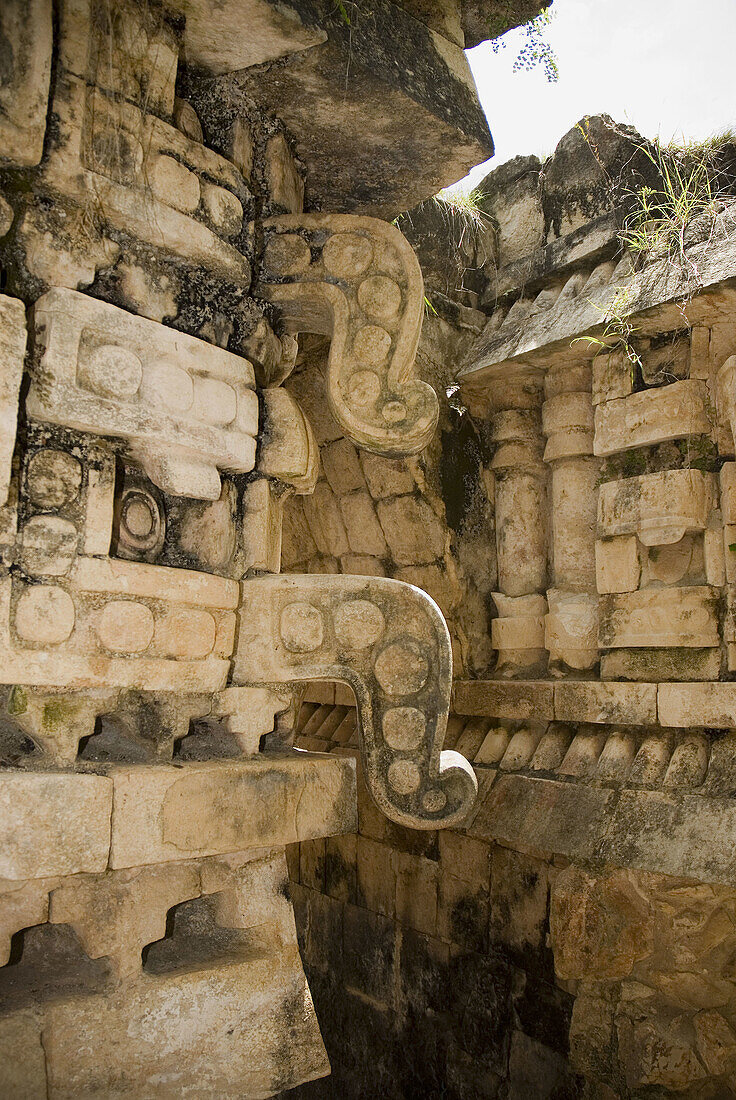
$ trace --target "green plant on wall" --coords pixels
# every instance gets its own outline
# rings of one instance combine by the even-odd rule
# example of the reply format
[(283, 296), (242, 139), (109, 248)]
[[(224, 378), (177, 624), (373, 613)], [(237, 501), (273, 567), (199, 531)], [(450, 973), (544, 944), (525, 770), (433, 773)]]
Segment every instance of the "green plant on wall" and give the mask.
[[(512, 67), (513, 72), (528, 71), (541, 67), (548, 83), (556, 83), (559, 78), (559, 70), (557, 58), (545, 35), (553, 17), (553, 12), (549, 8), (518, 29), (522, 36), (522, 44)], [(489, 29), (492, 37), (491, 44), (494, 54), (507, 46), (506, 37), (496, 37), (502, 33), (499, 28), (502, 24), (502, 17), (498, 17), (494, 30), (494, 21), (488, 20)]]

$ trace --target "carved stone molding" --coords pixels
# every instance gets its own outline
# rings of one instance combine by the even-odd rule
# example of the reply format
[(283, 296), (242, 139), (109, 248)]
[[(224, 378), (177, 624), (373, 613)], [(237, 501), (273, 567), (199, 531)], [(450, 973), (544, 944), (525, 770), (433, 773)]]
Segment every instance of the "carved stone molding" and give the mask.
[(450, 641), (446, 623), (435, 603), (421, 590), (391, 579), (346, 576), (286, 575), (253, 579), (243, 584), (240, 630), (235, 652), (233, 681), (243, 684), (329, 679), (347, 681), (355, 692), (360, 719), (362, 748), (367, 783), (376, 804), (391, 819), (408, 827), (428, 829), (451, 827), (463, 821), (472, 806), (477, 786), (473, 771), (461, 754), (441, 750), (448, 714), (452, 672)]
[(271, 218), (264, 223), (265, 240), (259, 293), (279, 306), (289, 332), (318, 332), (332, 337), (327, 376), (327, 392), (331, 411), (350, 439), (363, 449), (395, 455), (419, 452), (429, 443), (437, 423), (439, 403), (431, 386), (411, 377), (424, 310), (423, 278), (413, 250), (398, 229), (377, 219), (336, 214), (298, 214)]

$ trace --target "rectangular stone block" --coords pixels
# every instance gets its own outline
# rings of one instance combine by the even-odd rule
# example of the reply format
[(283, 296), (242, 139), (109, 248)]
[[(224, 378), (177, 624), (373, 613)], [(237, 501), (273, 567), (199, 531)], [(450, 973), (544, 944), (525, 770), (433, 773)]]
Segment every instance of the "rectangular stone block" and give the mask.
[(523, 681), (511, 682), (480, 680), (456, 680), (453, 686), (453, 711), (464, 715), (525, 720), (529, 719), (550, 720), (554, 719), (553, 693), (554, 685), (549, 681)]
[(641, 572), (636, 535), (626, 535), (602, 540), (596, 540), (595, 547), (596, 579), (597, 590), (599, 594), (631, 592), (638, 588)]
[(164, 492), (203, 499), (218, 499), (221, 491), (219, 469), (248, 473), (255, 464), (255, 439), (258, 429), (258, 406), (250, 362), (203, 341), (68, 289), (53, 289), (35, 303), (34, 316), (37, 354), (26, 407), (31, 417), (82, 431), (127, 440), (147, 474)]
[(604, 456), (629, 449), (695, 435), (709, 435), (712, 427), (707, 411), (709, 404), (706, 382), (694, 379), (686, 379), (666, 386), (640, 392), (597, 406), (595, 413), (594, 454)]
[(0, 1019), (0, 1094), (8, 1100), (41, 1100), (47, 1096), (46, 1059), (42, 1044), (40, 1023), (33, 1013), (17, 1012)]
[(732, 884), (736, 873), (736, 804), (729, 798), (706, 798), (696, 794), (667, 794), (657, 791), (623, 791), (613, 814), (608, 834), (601, 844), (596, 856), (618, 865), (691, 878), (703, 882), (724, 882)]
[(601, 598), (599, 637), (600, 646), (608, 648), (635, 647), (716, 647), (719, 643), (716, 591), (706, 586), (687, 587), (646, 590), (620, 595), (609, 595)]
[[(23, 371), (26, 342), (26, 320), (24, 303), (16, 299), (0, 295), (0, 507), (7, 502), (11, 473), (11, 467), (16, 437), (20, 385)], [(0, 129), (2, 124), (2, 114), (0, 110)], [(3, 25), (0, 17), (0, 30)]]
[(554, 694), (555, 719), (559, 721), (632, 725), (652, 725), (657, 723), (657, 685), (653, 683), (618, 683), (576, 682), (570, 681), (555, 683)]
[(681, 684), (673, 683), (658, 684), (658, 711), (660, 725), (680, 728), (692, 726), (704, 726), (716, 728), (732, 729), (736, 728), (736, 683), (711, 682)]
[(114, 787), (112, 829), (111, 866), (116, 868), (288, 844), (317, 837), (357, 831), (355, 764), (350, 758), (296, 752), (281, 756), (259, 755), (246, 761), (194, 763), (184, 767), (112, 766), (107, 770)]
[(598, 532), (602, 537), (635, 534), (645, 546), (669, 545), (677, 542), (689, 531), (704, 530), (717, 498), (717, 483), (715, 475), (691, 469), (665, 471), (605, 483), (600, 487), (598, 501)]
[(45, 131), (52, 56), (52, 0), (4, 0), (0, 6), (0, 40), (3, 44), (3, 62), (0, 71), (0, 166), (25, 167), (38, 164), (42, 156)]
[(12, 880), (104, 871), (108, 862), (113, 785), (109, 779), (99, 775), (65, 773), (1, 771), (0, 776), (0, 877)]
[(720, 674), (721, 662), (721, 647), (705, 648), (662, 648), (642, 647), (616, 649), (602, 655), (600, 666), (602, 680), (627, 680), (644, 682), (717, 680)]
[(578, 784), (536, 779), (517, 775), (502, 775), (497, 779), (473, 824), (473, 835), (503, 842), (515, 847), (531, 847), (575, 858), (590, 858), (605, 831), (611, 807), (616, 799), (615, 793)]
[[(45, 1011), (44, 1044), (48, 1058), (49, 1094), (64, 1100), (80, 1097), (130, 1098), (152, 1096), (170, 1100), (192, 1093), (204, 1097), (261, 1097), (328, 1073), (329, 1067), (296, 944), (264, 952), (249, 951), (240, 960), (223, 959), (221, 964), (154, 977), (146, 974), (139, 983), (112, 993), (80, 997), (50, 1004)], [(283, 1058), (283, 1036), (290, 1036), (289, 1059)]]
[(633, 365), (622, 350), (617, 349), (609, 353), (601, 353), (594, 358), (592, 364), (592, 403), (596, 405), (616, 399), (623, 398), (632, 393), (633, 385)]

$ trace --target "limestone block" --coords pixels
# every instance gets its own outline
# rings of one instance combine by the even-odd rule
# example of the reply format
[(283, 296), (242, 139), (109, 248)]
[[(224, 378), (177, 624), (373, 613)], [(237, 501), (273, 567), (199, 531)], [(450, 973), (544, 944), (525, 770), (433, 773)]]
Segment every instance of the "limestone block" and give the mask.
[(189, 764), (184, 767), (112, 766), (107, 769), (114, 788), (110, 866), (119, 868), (286, 844), (321, 836), (356, 830), (354, 765), (347, 758), (296, 753), (277, 756), (260, 754), (244, 762), (221, 761)]
[(282, 208), (289, 214), (299, 214), (304, 208), (304, 183), (283, 132), (270, 137), (266, 145), (265, 158), (265, 169), (269, 195), (271, 202)]
[(559, 682), (554, 687), (555, 697), (554, 702), (555, 718), (560, 721), (600, 723), (644, 726), (657, 724), (657, 684), (600, 683), (592, 682)]
[(600, 599), (599, 645), (608, 648), (661, 646), (684, 647), (716, 647), (719, 643), (718, 622), (715, 591), (703, 585), (672, 589), (646, 590), (619, 595), (608, 595)]
[(462, 821), (472, 803), (476, 787), (471, 768), (458, 753), (440, 751), (446, 728), (451, 682), (451, 651), (447, 627), (437, 606), (420, 590), (383, 577), (284, 576), (254, 579), (244, 584), (241, 624), (232, 678), (238, 684), (272, 683), (308, 680), (335, 680), (347, 682), (356, 693), (366, 778), (372, 797), (381, 810), (397, 822), (417, 828), (436, 828), (440, 822)]
[(73, 878), (61, 884), (51, 892), (49, 918), (52, 923), (67, 924), (73, 928), (89, 958), (113, 957), (119, 976), (138, 976), (141, 963), (141, 952), (145, 946), (165, 937), (167, 912), (175, 905), (200, 895), (200, 882), (198, 868), (192, 864), (183, 863), (159, 868), (141, 868), (129, 875), (109, 873), (103, 877)]
[(377, 505), (378, 517), (392, 555), (399, 565), (412, 565), (432, 562), (444, 554), (445, 546), (445, 528), (425, 499), (407, 495), (379, 501)]
[(669, 727), (705, 726), (714, 728), (731, 729), (736, 728), (736, 684), (707, 682), (699, 683), (695, 682), (685, 684), (665, 683), (658, 685), (658, 706), (659, 720), (662, 725)]
[(341, 496), (339, 502), (350, 548), (353, 552), (362, 552), (377, 558), (386, 558), (388, 550), (381, 526), (377, 519), (373, 501), (367, 491), (363, 490)]
[(583, 780), (591, 780), (597, 771), (600, 756), (606, 742), (606, 732), (586, 724), (579, 727), (558, 770), (561, 775), (571, 776)]
[(707, 1077), (707, 1071), (697, 1055), (694, 1044), (690, 1015), (681, 1011), (678, 1005), (657, 996), (646, 986), (631, 982), (622, 985), (622, 996), (616, 1015), (619, 1055), (627, 1087), (636, 1090), (650, 1086), (657, 1086), (671, 1093), (684, 1090)]
[(592, 400), (594, 406), (612, 400), (626, 397), (632, 393), (634, 368), (632, 363), (622, 349), (617, 349), (611, 352), (602, 353), (593, 358), (592, 369)]
[(320, 455), (325, 475), (330, 486), (338, 496), (355, 491), (364, 489), (366, 484), (356, 448), (347, 439), (340, 439), (324, 447)]
[(12, 1100), (40, 1100), (47, 1095), (47, 1081), (46, 1060), (41, 1038), (41, 1024), (33, 1012), (18, 1012), (0, 1017), (0, 1093)]
[(269, 477), (285, 482), (302, 494), (312, 493), (317, 482), (319, 463), (319, 450), (309, 421), (293, 397), (284, 388), (265, 388), (261, 393), (263, 404), (263, 417), (262, 436), (258, 462), (258, 470)]
[(47, 922), (49, 912), (49, 892), (56, 883), (54, 879), (35, 879), (27, 881), (5, 883), (0, 895), (0, 966), (7, 966), (11, 953), (13, 935), (22, 929)]
[(730, 798), (704, 798), (697, 793), (624, 790), (613, 812), (608, 832), (601, 845), (598, 854), (601, 858), (616, 864), (709, 882), (731, 883), (733, 878), (733, 849), (736, 826), (733, 803)]
[(317, 485), (313, 494), (304, 499), (304, 512), (312, 535), (320, 552), (338, 558), (349, 551), (347, 536), (337, 499), (325, 481), (321, 481)]
[(498, 651), (498, 669), (512, 673), (521, 673), (545, 661), (545, 613), (547, 609), (547, 602), (544, 596), (538, 595), (507, 596), (497, 591), (493, 597), (499, 616), (491, 621), (491, 643)]
[(0, 14), (0, 38), (3, 42), (5, 60), (0, 78), (0, 163), (5, 167), (24, 167), (38, 164), (42, 156), (45, 130), (53, 45), (52, 0), (4, 0)]
[(432, 437), (438, 418), (437, 396), (428, 384), (409, 377), (414, 362), (423, 315), (423, 279), (414, 251), (396, 227), (373, 219), (321, 213), (275, 217), (264, 222), (265, 242), (260, 293), (279, 306), (288, 332), (314, 331), (331, 336), (327, 376), (327, 396), (330, 410), (348, 438), (361, 448), (389, 455), (414, 453), (423, 449)]
[(112, 804), (112, 785), (109, 779), (96, 775), (49, 773), (24, 773), (1, 771), (0, 776), (0, 876), (12, 880), (103, 871), (107, 865), (110, 842), (110, 820)]
[(592, 454), (593, 445), (593, 410), (590, 391), (562, 392), (548, 397), (542, 405), (542, 430), (548, 438), (544, 454), (544, 462), (551, 462), (574, 455)]
[(544, 647), (549, 651), (550, 661), (560, 660), (572, 668), (581, 670), (592, 668), (598, 660), (597, 634), (598, 630), (598, 600), (595, 594), (575, 592), (564, 592), (557, 589), (549, 589), (548, 594), (549, 612), (544, 619)]
[(446, 618), (462, 603), (464, 591), (461, 581), (453, 569), (451, 563), (446, 560), (442, 565), (434, 564), (419, 566), (409, 566), (395, 570), (394, 575), (397, 579), (423, 589), (435, 601)]
[[(7, 503), (12, 461), (15, 444), (20, 384), (22, 378), (26, 341), (25, 307), (21, 301), (0, 294), (0, 507)], [(0, 14), (0, 32), (2, 28), (3, 14)], [(10, 11), (15, 7), (11, 2)]]
[(595, 580), (594, 551), (595, 520), (599, 478), (598, 461), (584, 456), (560, 458), (553, 463), (550, 490), (550, 507), (552, 534), (552, 553), (555, 584), (557, 588), (575, 592), (593, 589)]
[(414, 479), (405, 462), (395, 459), (390, 459), (362, 451), (359, 456), (369, 491), (375, 500), (386, 497), (411, 493), (415, 487)]
[(0, 582), (0, 637), (5, 655), (0, 680), (36, 687), (60, 687), (68, 691), (96, 689), (134, 688), (195, 694), (216, 691), (224, 686), (232, 647), (235, 624), (232, 610), (238, 603), (238, 584), (207, 574), (103, 558), (78, 558), (63, 588), (58, 584), (30, 585), (8, 579)]
[(104, 224), (147, 243), (168, 257), (203, 266), (248, 288), (251, 270), (246, 257), (226, 239), (232, 225), (216, 224), (206, 204), (200, 201), (202, 181), (215, 184), (245, 199), (247, 192), (241, 175), (229, 161), (185, 136), (180, 130), (124, 98), (111, 99), (103, 91), (66, 72), (56, 81), (53, 109), (57, 124), (55, 147), (43, 164), (38, 184), (42, 193), (83, 210), (91, 204), (104, 215)]
[(599, 594), (633, 592), (638, 588), (641, 572), (636, 536), (628, 535), (601, 540), (596, 540), (595, 547), (596, 573), (596, 586)]
[(235, 735), (245, 755), (250, 755), (258, 752), (261, 737), (273, 731), (276, 715), (288, 709), (291, 704), (291, 692), (287, 690), (278, 691), (273, 688), (257, 688), (227, 687), (216, 695), (213, 702), (213, 717), (224, 717), (229, 732)]
[(603, 537), (636, 534), (643, 545), (650, 546), (670, 545), (679, 542), (687, 532), (704, 530), (717, 500), (717, 484), (715, 475), (691, 469), (665, 471), (622, 480), (607, 482), (601, 486), (598, 501), (598, 534)]
[(696, 379), (686, 379), (666, 386), (644, 391), (600, 405), (596, 408), (594, 454), (603, 456), (637, 447), (695, 435), (709, 435), (713, 429), (708, 413), (709, 403), (708, 392), (704, 382)]
[(245, 568), (277, 573), (281, 566), (284, 496), (277, 492), (272, 482), (267, 478), (258, 478), (248, 484), (243, 494), (243, 518), (242, 531)]
[(31, 417), (82, 431), (124, 439), (155, 484), (171, 494), (218, 500), (221, 492), (219, 468), (246, 473), (254, 467), (258, 412), (251, 363), (218, 348), (71, 290), (54, 290), (43, 296), (33, 308), (37, 351), (27, 408)]
[(724, 524), (736, 524), (736, 462), (724, 462), (719, 475), (720, 485), (720, 502)]
[[(261, 1097), (328, 1073), (329, 1068), (296, 944), (248, 955), (223, 964), (144, 978), (115, 992), (52, 1002), (45, 1010), (44, 1038), (51, 1094), (61, 1097), (88, 1096), (127, 1097), (146, 1095), (155, 1079), (156, 1095), (169, 1100), (180, 1097), (195, 1080), (198, 1096), (228, 1100), (244, 1096)], [(294, 1048), (285, 1067), (283, 1057), (283, 1036), (289, 1033)]]
[(517, 775), (503, 775), (494, 784), (473, 825), (473, 834), (491, 840), (498, 840), (515, 848), (528, 847), (554, 852), (575, 859), (589, 859), (597, 849), (600, 837), (605, 833), (616, 796), (612, 791), (563, 782), (538, 779)]
[(551, 893), (550, 928), (556, 975), (563, 980), (617, 980), (628, 976), (636, 962), (652, 954), (654, 946), (654, 914), (648, 898), (637, 884), (636, 876), (624, 870), (598, 876), (576, 867), (568, 867), (554, 878)]
[(529, 467), (527, 457), (516, 453), (518, 449), (512, 446), (499, 448), (493, 459), (493, 467), (497, 472), (495, 492), (496, 522), (496, 545), (498, 561), (499, 589), (509, 596), (520, 596), (544, 590), (547, 584), (547, 513), (546, 468), (540, 464)]
[(552, 720), (554, 716), (553, 694), (555, 686), (549, 681), (526, 681), (522, 683), (504, 683), (495, 681), (469, 680), (456, 680), (453, 686), (453, 712), (458, 714), (485, 715), (492, 717), (523, 720), (532, 718)]
[(170, 25), (150, 10), (142, 10), (129, 0), (119, 0), (114, 11), (110, 9), (100, 16), (95, 10), (92, 0), (63, 0), (60, 11), (60, 29), (59, 58), (61, 67), (90, 84), (96, 84), (113, 98), (125, 98), (154, 113), (169, 116), (173, 113), (178, 59), (177, 43)]

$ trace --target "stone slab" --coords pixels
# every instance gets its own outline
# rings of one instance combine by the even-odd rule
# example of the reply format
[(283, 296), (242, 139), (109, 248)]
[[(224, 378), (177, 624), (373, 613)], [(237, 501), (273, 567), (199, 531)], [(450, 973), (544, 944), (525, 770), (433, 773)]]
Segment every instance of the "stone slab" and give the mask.
[(604, 456), (633, 448), (691, 436), (710, 433), (712, 426), (707, 412), (709, 401), (705, 381), (687, 378), (666, 386), (637, 393), (599, 405), (595, 412), (594, 454)]
[(53, 34), (53, 0), (3, 0), (0, 10), (0, 40), (3, 44), (3, 62), (0, 74), (0, 165), (16, 167), (37, 165), (42, 158), (52, 58)]
[(98, 775), (63, 773), (6, 771), (0, 772), (0, 878), (21, 879), (104, 871), (108, 861), (113, 785), (108, 778)]
[(717, 612), (717, 591), (706, 586), (648, 589), (625, 594), (603, 596), (600, 601), (599, 644), (606, 648), (649, 647), (680, 647), (697, 648), (718, 646), (720, 641)]
[(280, 845), (357, 830), (355, 762), (348, 758), (295, 751), (285, 755), (261, 755), (242, 762), (191, 763), (185, 767), (111, 766), (108, 770), (114, 789), (110, 866), (118, 868)]
[[(236, 961), (224, 958), (219, 965), (154, 977), (144, 973), (138, 983), (115, 992), (54, 1002), (45, 1009), (44, 1045), (48, 1063), (49, 1093), (59, 1100), (72, 1100), (77, 1097), (136, 1098), (157, 1096), (161, 1100), (179, 1100), (183, 1096), (228, 1100), (244, 1097), (261, 1098), (329, 1073), (329, 1066), (296, 945), (284, 947), (279, 944), (277, 951), (252, 951)], [(289, 1058), (283, 1057), (285, 1036), (289, 1037)]]
[(621, 724), (628, 725), (652, 725), (657, 723), (657, 685), (653, 683), (579, 682), (558, 682), (554, 688), (554, 708), (556, 721), (565, 721)]
[(736, 729), (736, 683), (710, 682), (692, 683), (663, 683), (658, 685), (658, 711), (660, 724), (664, 726), (683, 728), (691, 726), (705, 726), (715, 728)]
[(11, 466), (15, 444), (18, 413), (19, 392), (23, 369), (26, 346), (26, 325), (25, 306), (20, 300), (0, 295), (0, 506), (6, 504), (11, 475)]
[(704, 882), (736, 883), (736, 806), (731, 798), (705, 798), (699, 795), (671, 794), (655, 791), (623, 791), (612, 817), (610, 829), (595, 855), (612, 863), (677, 876), (685, 876)]
[(617, 796), (614, 792), (574, 784), (515, 775), (502, 775), (496, 781), (474, 822), (473, 833), (514, 846), (539, 848), (569, 857), (586, 859), (592, 857), (605, 830), (611, 808)]
[(523, 720), (531, 719), (552, 720), (554, 716), (553, 694), (554, 686), (551, 682), (539, 681), (508, 682), (481, 680), (457, 680), (453, 686), (453, 711), (459, 714)]

